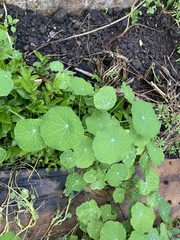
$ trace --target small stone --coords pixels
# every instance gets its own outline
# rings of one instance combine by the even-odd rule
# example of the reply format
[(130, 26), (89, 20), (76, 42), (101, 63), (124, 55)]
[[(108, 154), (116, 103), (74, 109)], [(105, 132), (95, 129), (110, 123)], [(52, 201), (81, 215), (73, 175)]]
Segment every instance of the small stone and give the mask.
[(42, 25), (41, 27), (40, 25), (39, 32), (43, 34), (46, 33), (46, 27)]
[(60, 22), (61, 21), (66, 17), (67, 13), (65, 9), (61, 8), (53, 15), (52, 19), (56, 22)]
[(142, 64), (141, 63), (139, 59), (136, 58), (132, 60), (132, 64), (135, 68), (139, 70), (140, 69)]

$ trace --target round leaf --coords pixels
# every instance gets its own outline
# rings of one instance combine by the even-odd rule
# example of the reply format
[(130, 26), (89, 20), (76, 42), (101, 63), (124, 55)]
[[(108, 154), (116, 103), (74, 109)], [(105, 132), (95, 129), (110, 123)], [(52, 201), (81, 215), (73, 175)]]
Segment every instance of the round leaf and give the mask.
[(94, 153), (92, 149), (92, 140), (89, 138), (85, 136), (84, 136), (81, 141), (77, 147), (75, 147), (74, 153), (77, 160), (76, 165), (79, 168), (87, 168), (91, 166), (95, 160), (94, 155)]
[(11, 73), (9, 71), (5, 71), (1, 69), (0, 70), (0, 96), (6, 96), (10, 93), (13, 88), (13, 81), (11, 79)]
[(91, 183), (95, 181), (96, 181), (96, 170), (92, 169), (91, 169), (85, 173), (83, 177), (84, 179), (87, 183)]
[(86, 184), (82, 177), (82, 176), (77, 173), (71, 173), (73, 174), (69, 174), (66, 180), (66, 181), (65, 185), (68, 190), (71, 191), (81, 191), (85, 188)]
[(121, 161), (127, 154), (131, 149), (131, 141), (127, 133), (119, 126), (115, 124), (111, 124), (98, 131), (93, 141), (93, 145), (92, 146), (97, 160), (103, 163), (111, 164), (117, 162)]
[(6, 151), (2, 148), (0, 148), (0, 165), (2, 163), (6, 156)]
[(108, 171), (106, 175), (107, 179), (107, 182), (110, 184), (108, 185), (114, 186), (118, 186), (121, 182), (122, 181), (127, 179), (129, 175), (129, 170), (125, 164), (121, 163), (120, 164), (116, 164), (112, 165), (112, 166)]
[(140, 233), (144, 233), (149, 232), (152, 230), (154, 221), (155, 219), (155, 215), (153, 211), (150, 207), (145, 206), (143, 203), (138, 202), (131, 208), (132, 217), (130, 221), (132, 226), (133, 226), (134, 230)]
[(74, 78), (71, 78), (69, 83), (69, 87), (76, 95), (80, 95), (84, 96), (89, 95), (93, 95), (94, 91), (92, 85), (88, 82), (86, 81), (82, 78), (76, 77), (72, 77)]
[(94, 103), (96, 108), (100, 110), (106, 110), (106, 111), (111, 109), (115, 104), (117, 100), (116, 93), (115, 89), (113, 87), (109, 86), (105, 86), (101, 88), (100, 88), (98, 92), (94, 95)]
[(100, 233), (100, 240), (125, 240), (126, 238), (126, 232), (122, 224), (118, 222), (108, 221), (104, 224), (104, 225)]
[(159, 133), (161, 124), (160, 124), (154, 111), (151, 104), (143, 101), (141, 100), (136, 100), (138, 101), (134, 101), (132, 105), (132, 120), (134, 128), (139, 134), (146, 138), (153, 138)]
[(60, 72), (62, 71), (64, 67), (62, 63), (58, 61), (54, 61), (52, 62), (51, 62), (49, 66), (51, 67), (49, 68), (53, 71)]
[(82, 138), (84, 133), (84, 129), (83, 128), (80, 120), (71, 108), (67, 107), (58, 106), (51, 109), (43, 116), (40, 130), (43, 138), (46, 144), (50, 147), (61, 151), (66, 150), (68, 150), (72, 148), (80, 142)]
[(81, 204), (80, 206), (76, 208), (76, 214), (80, 222), (85, 223), (92, 222), (90, 221), (95, 221), (99, 220), (101, 212), (95, 201), (96, 200), (91, 200)]
[(69, 169), (75, 166), (76, 164), (76, 159), (74, 155), (74, 152), (71, 150), (67, 150), (63, 152), (60, 157), (60, 161), (63, 166), (64, 166), (68, 169)]
[(21, 149), (26, 152), (31, 152), (35, 151), (40, 150), (46, 147), (46, 146), (41, 135), (40, 134), (40, 126), (41, 120), (39, 119), (23, 119), (18, 122), (17, 123), (14, 130), (15, 136), (15, 140)]
[(93, 221), (89, 223), (88, 222), (87, 231), (89, 235), (89, 237), (91, 237), (93, 239), (98, 239), (100, 234), (101, 228), (102, 230), (103, 223), (99, 221)]
[(107, 126), (108, 124), (112, 124), (112, 119), (111, 121), (110, 114), (108, 112), (102, 111), (95, 111), (91, 116), (86, 118), (87, 129), (89, 133), (94, 133), (92, 134), (96, 135), (97, 131), (102, 128)]
[(122, 203), (124, 199), (125, 195), (125, 190), (122, 188), (116, 188), (113, 193), (113, 198), (115, 203)]
[(148, 152), (154, 165), (160, 165), (164, 160), (164, 155), (163, 150), (155, 145), (156, 144), (150, 141), (147, 145)]
[(123, 92), (124, 96), (129, 102), (130, 103), (132, 104), (134, 100), (134, 93), (132, 89), (128, 86), (127, 86), (125, 82), (122, 83), (121, 91)]

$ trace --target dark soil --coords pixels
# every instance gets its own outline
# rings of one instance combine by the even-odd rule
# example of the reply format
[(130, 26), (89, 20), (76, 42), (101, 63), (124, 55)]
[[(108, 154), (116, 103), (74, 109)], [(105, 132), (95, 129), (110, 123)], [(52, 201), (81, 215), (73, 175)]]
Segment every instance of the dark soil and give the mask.
[[(104, 29), (87, 35), (67, 40), (65, 38), (92, 30), (110, 23), (124, 16), (130, 9), (120, 10), (117, 8), (109, 9), (107, 14), (102, 10), (86, 10), (79, 15), (67, 14), (65, 10), (61, 9), (50, 17), (41, 16), (30, 10), (23, 10), (11, 5), (7, 6), (8, 14), (19, 19), (17, 27), (17, 31), (16, 48), (20, 49), (24, 54), (25, 59), (30, 63), (36, 60), (33, 54), (32, 56), (32, 51), (39, 48), (39, 51), (44, 55), (49, 55), (54, 59), (59, 60), (67, 66), (73, 69), (77, 67), (88, 72), (96, 73), (102, 77), (103, 71), (107, 71), (115, 62), (119, 64), (119, 60), (121, 60), (121, 71), (119, 71), (118, 81), (125, 75), (127, 79), (133, 76), (132, 86), (135, 91), (138, 92), (154, 89), (147, 82), (152, 81), (157, 84), (161, 83), (160, 87), (166, 94), (168, 82), (171, 83), (179, 82), (180, 76), (180, 62), (177, 64), (176, 59), (180, 56), (177, 52), (177, 47), (180, 42), (180, 30), (175, 23), (170, 14), (164, 14), (160, 8), (154, 15), (149, 15), (145, 13), (139, 19), (138, 23), (132, 27), (124, 34), (122, 34), (127, 25), (127, 19)], [(157, 82), (151, 68), (153, 64), (159, 83)], [(155, 90), (155, 94), (161, 96)]]

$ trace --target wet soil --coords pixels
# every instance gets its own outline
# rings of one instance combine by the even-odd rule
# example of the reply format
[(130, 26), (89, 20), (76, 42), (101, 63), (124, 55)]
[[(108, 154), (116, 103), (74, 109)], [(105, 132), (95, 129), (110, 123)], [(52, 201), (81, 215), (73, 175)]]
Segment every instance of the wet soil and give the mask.
[[(42, 16), (32, 11), (19, 9), (18, 7), (7, 5), (8, 14), (19, 19), (17, 30), (16, 48), (20, 49), (24, 54), (25, 58), (30, 64), (36, 60), (35, 56), (31, 53), (34, 49), (38, 49), (43, 55), (49, 55), (52, 60), (60, 60), (67, 67), (74, 69), (76, 68), (104, 77), (104, 81), (112, 81), (107, 76), (116, 75), (116, 82), (121, 81), (122, 77), (127, 79), (131, 78), (130, 82), (134, 90), (139, 93), (149, 91), (155, 90), (154, 94), (163, 99), (163, 96), (156, 91), (153, 86), (148, 83), (154, 82), (166, 94), (168, 90), (168, 85), (178, 83), (180, 79), (180, 62), (175, 62), (180, 56), (177, 52), (177, 47), (180, 42), (180, 30), (169, 13), (165, 13), (160, 9), (153, 15), (146, 14), (144, 8), (144, 14), (139, 17), (139, 21), (134, 26), (130, 27), (126, 33), (124, 32), (127, 27), (127, 18), (111, 26), (98, 31), (95, 29), (109, 24), (125, 16), (130, 9), (120, 10), (118, 8), (108, 9), (108, 13), (103, 10), (86, 10), (78, 15), (69, 14), (63, 9), (59, 9), (53, 16), (49, 17)], [(92, 33), (78, 37), (73, 36), (83, 34), (92, 30), (96, 30)], [(103, 76), (106, 72), (106, 78)]]

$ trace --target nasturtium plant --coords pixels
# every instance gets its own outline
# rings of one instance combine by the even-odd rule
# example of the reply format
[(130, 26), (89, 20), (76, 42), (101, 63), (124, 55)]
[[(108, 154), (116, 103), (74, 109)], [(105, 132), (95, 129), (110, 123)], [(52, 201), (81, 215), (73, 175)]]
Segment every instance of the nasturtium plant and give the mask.
[(155, 215), (152, 209), (152, 208), (149, 207), (144, 205), (143, 203), (139, 202), (138, 202), (132, 207), (131, 211), (132, 217), (130, 221), (132, 226), (134, 229), (136, 231), (140, 233), (146, 233), (151, 231), (153, 227), (153, 224), (155, 219)]
[(32, 152), (36, 151), (41, 150), (46, 147), (46, 146), (42, 137), (40, 133), (40, 128), (41, 120), (39, 119), (23, 119), (19, 121), (18, 121), (14, 130), (15, 136), (15, 140), (21, 149), (26, 152)]
[(124, 181), (127, 180), (127, 179), (129, 175), (129, 170), (125, 164), (121, 163), (117, 163), (117, 164), (112, 165), (110, 169), (108, 171), (106, 175), (108, 184), (111, 186), (119, 186), (123, 180)]
[(87, 228), (87, 233), (88, 233), (90, 238), (94, 239), (98, 239), (99, 238), (101, 229), (102, 229), (103, 223), (102, 221), (92, 221), (88, 223)]
[(84, 129), (80, 120), (78, 117), (71, 108), (68, 107), (58, 106), (51, 109), (43, 116), (41, 124), (40, 131), (45, 143), (50, 147), (61, 151), (65, 150), (69, 150), (75, 147), (81, 140), (84, 134)]
[(74, 167), (75, 167), (77, 159), (76, 161), (76, 159), (73, 151), (71, 150), (67, 150), (63, 152), (60, 157), (60, 162), (65, 168), (69, 170), (70, 169)]
[(154, 142), (150, 141), (146, 146), (151, 159), (154, 165), (159, 165), (163, 162), (164, 158), (164, 154), (162, 149), (160, 147), (156, 146)]
[(0, 236), (0, 240), (11, 240), (9, 239), (14, 240), (21, 240), (21, 238), (17, 236), (12, 232), (5, 232), (4, 234)]
[(58, 73), (55, 78), (54, 81), (56, 81), (57, 84), (60, 90), (64, 90), (68, 88), (70, 80), (70, 76), (67, 74), (63, 72), (62, 73)]
[(74, 149), (74, 153), (76, 160), (77, 158), (76, 165), (79, 168), (87, 168), (91, 166), (95, 160), (94, 153), (92, 149), (92, 139), (86, 136), (84, 136), (80, 142)]
[(0, 165), (2, 163), (6, 156), (6, 151), (4, 149), (0, 147)]
[(128, 101), (128, 102), (132, 104), (134, 100), (134, 93), (132, 89), (128, 86), (125, 84), (125, 82), (122, 83), (121, 91), (123, 92), (124, 96)]
[(92, 112), (94, 113), (90, 116), (86, 118), (87, 129), (89, 133), (93, 133), (92, 134), (96, 135), (97, 131), (102, 128), (108, 126), (106, 125), (112, 124), (112, 119), (111, 121), (110, 115), (109, 113), (105, 111), (101, 111), (97, 110), (98, 111)]
[(100, 233), (100, 240), (125, 240), (126, 238), (126, 232), (122, 224), (118, 222), (114, 221), (107, 221), (103, 226)]
[(132, 231), (132, 232), (129, 238), (127, 239), (130, 240), (149, 240), (149, 237), (146, 235), (142, 233), (140, 233), (136, 231)]
[(122, 188), (116, 188), (113, 193), (113, 199), (115, 203), (122, 203), (125, 197), (125, 190)]
[(171, 209), (170, 208), (170, 204), (167, 202), (162, 198), (161, 199), (159, 202), (159, 205), (158, 206), (160, 215), (164, 222), (166, 223), (170, 222), (170, 213)]
[(92, 146), (94, 151), (94, 154), (97, 160), (102, 163), (112, 164), (116, 162), (118, 162), (123, 159), (126, 155), (132, 148), (131, 144), (131, 140), (129, 136), (122, 127), (118, 126), (118, 125), (113, 123), (99, 130), (94, 138)]
[(157, 240), (155, 239), (160, 240), (165, 240), (163, 236), (160, 236), (158, 230), (155, 228), (153, 228), (147, 235), (149, 240)]
[(151, 104), (146, 102), (142, 100), (136, 100), (138, 101), (134, 101), (132, 105), (132, 120), (133, 126), (137, 133), (138, 133), (144, 137), (147, 138), (153, 138), (159, 133), (161, 124), (160, 123), (158, 120), (154, 110)]
[(113, 208), (110, 204), (106, 204), (100, 207), (101, 213), (101, 215), (103, 222), (110, 220), (115, 220), (117, 217), (116, 211), (115, 210), (117, 209)]
[(86, 223), (99, 220), (101, 214), (101, 210), (100, 209), (95, 201), (96, 200), (91, 200), (81, 204), (80, 206), (76, 208), (76, 214), (80, 222), (85, 223)]
[(154, 191), (156, 192), (153, 192), (150, 194), (149, 195), (147, 198), (147, 202), (149, 206), (151, 206), (153, 208), (156, 206), (158, 206), (161, 199), (161, 197), (158, 192)]
[(83, 178), (82, 176), (75, 172), (76, 173), (72, 173), (68, 175), (66, 181), (65, 185), (68, 190), (71, 191), (81, 191), (85, 188), (86, 184), (86, 183)]
[(110, 86), (105, 86), (101, 88), (100, 88), (98, 92), (96, 94), (95, 92), (94, 99), (94, 103), (96, 108), (100, 110), (105, 110), (107, 111), (114, 107), (115, 104), (117, 100), (116, 93), (114, 88)]
[(88, 82), (86, 81), (82, 78), (76, 77), (72, 77), (74, 78), (71, 78), (69, 82), (69, 86), (70, 90), (74, 92), (77, 95), (85, 96), (88, 95), (93, 95), (94, 91), (92, 85)]
[(136, 185), (138, 189), (140, 194), (145, 195), (149, 194), (150, 192), (157, 191), (159, 188), (159, 181), (160, 183), (159, 177), (156, 171), (157, 170), (149, 170), (147, 174), (146, 173), (145, 181), (144, 181), (140, 179), (137, 184), (138, 185)]
[(64, 67), (62, 63), (58, 61), (54, 61), (50, 63), (49, 66), (52, 71), (61, 72), (63, 71)]
[(10, 93), (13, 88), (13, 84), (12, 77), (11, 73), (8, 71), (6, 71), (0, 68), (0, 97), (2, 96), (6, 96)]
[(96, 176), (96, 172), (97, 174), (96, 170), (92, 169), (91, 169), (86, 172), (85, 173), (83, 177), (86, 182), (87, 183), (91, 183), (96, 181), (97, 177)]

